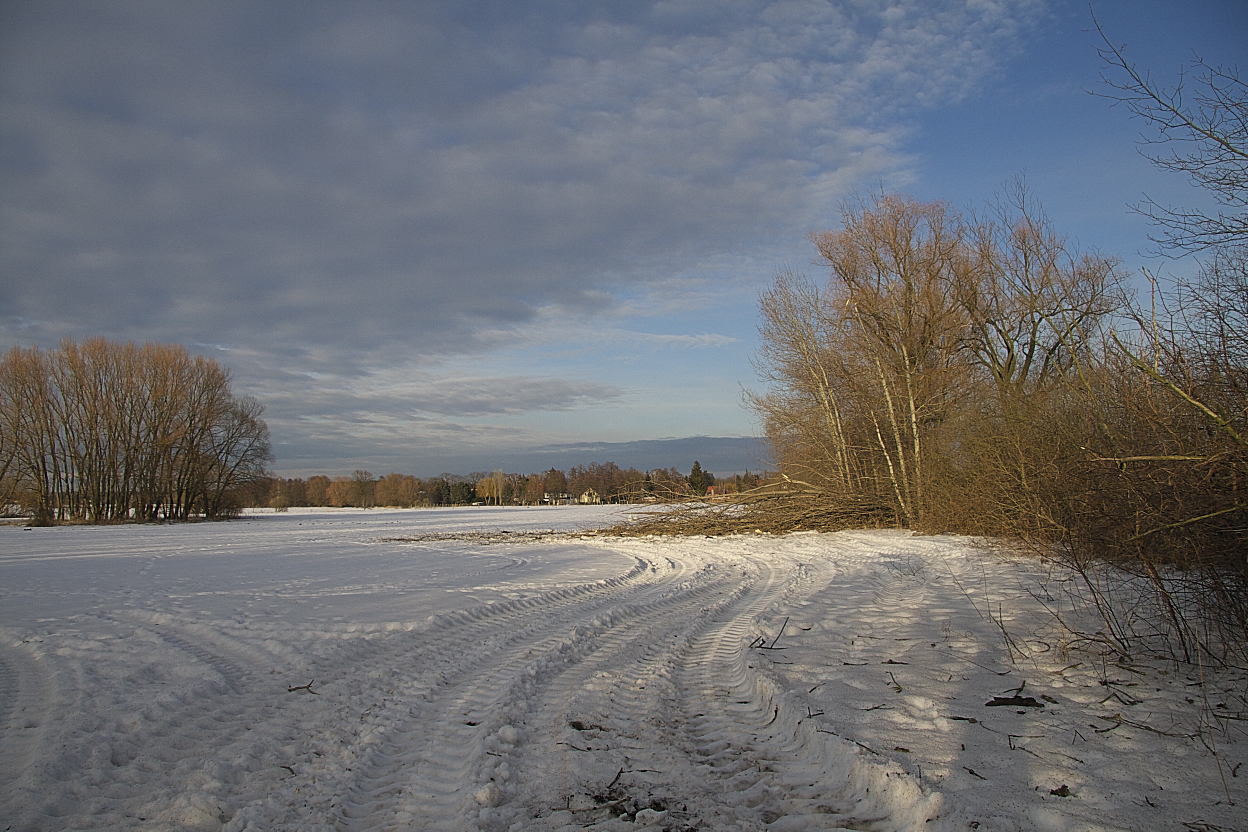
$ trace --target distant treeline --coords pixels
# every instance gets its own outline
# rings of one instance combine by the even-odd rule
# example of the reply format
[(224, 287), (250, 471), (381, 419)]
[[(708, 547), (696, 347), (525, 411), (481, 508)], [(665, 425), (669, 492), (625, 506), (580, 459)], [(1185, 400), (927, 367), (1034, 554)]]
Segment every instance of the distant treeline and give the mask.
[(507, 474), (500, 470), (462, 475), (445, 474), (428, 480), (393, 472), (377, 479), (369, 471), (357, 470), (351, 476), (268, 479), (252, 490), (254, 505), (283, 509), (294, 506), (371, 507), (402, 507), (482, 504), (495, 505), (530, 505), (580, 503), (634, 503), (704, 496), (713, 485), (728, 493), (757, 486), (760, 477), (748, 472), (719, 480), (696, 463), (688, 476), (673, 468), (644, 471), (619, 468), (614, 462), (575, 466), (566, 472), (552, 468), (543, 473)]
[(121, 344), (94, 338), (80, 345), (68, 339), (53, 351), (14, 348), (0, 360), (0, 506), (17, 506), (40, 522), (220, 518), (238, 513), (272, 458), (268, 428), (261, 418), (262, 408), (254, 399), (232, 395), (228, 371), (209, 359), (190, 356), (181, 345)]
[(594, 503), (635, 503), (705, 496), (712, 486), (726, 494), (755, 487), (760, 478), (748, 472), (719, 480), (696, 462), (687, 476), (676, 469), (622, 469), (612, 462), (527, 474), (497, 471), (422, 479), (394, 472), (378, 478), (361, 469), (348, 476), (289, 479), (271, 477), (267, 465), (273, 461), (268, 430), (256, 400), (232, 395), (229, 372), (210, 359), (190, 356), (180, 345), (116, 343), (100, 338), (80, 344), (68, 339), (54, 350), (12, 348), (0, 361), (0, 510), (33, 518), (35, 523), (144, 521), (231, 518), (247, 507), (337, 506), (388, 507)]

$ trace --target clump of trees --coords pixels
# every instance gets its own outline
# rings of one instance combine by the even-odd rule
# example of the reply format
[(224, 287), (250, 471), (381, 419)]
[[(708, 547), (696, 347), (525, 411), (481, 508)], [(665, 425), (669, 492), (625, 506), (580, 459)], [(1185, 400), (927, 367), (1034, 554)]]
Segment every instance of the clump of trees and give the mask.
[[(904, 196), (884, 195), (845, 210), (842, 230), (815, 234), (814, 241), (831, 277), (821, 285), (793, 272), (782, 272), (760, 298), (762, 346), (756, 363), (771, 389), (748, 399), (761, 418), (789, 485), (837, 497), (869, 517), (916, 528), (976, 525), (976, 531), (1048, 532), (1055, 528), (1053, 514), (1035, 501), (1052, 475), (1049, 431), (1075, 408), (1106, 341), (1106, 324), (1125, 307), (1114, 259), (1071, 251), (1019, 186), (985, 217), (966, 217), (942, 203), (920, 203)], [(1000, 509), (983, 511), (985, 495)]]
[[(567, 472), (568, 490), (573, 500), (590, 491), (599, 495), (603, 502), (614, 503), (635, 503), (658, 500), (677, 500), (693, 496), (702, 496), (705, 492), (705, 486), (712, 483), (703, 481), (701, 491), (696, 493), (688, 478), (673, 467), (643, 472), (635, 468), (621, 469), (613, 463), (609, 462), (601, 465), (575, 466)], [(700, 463), (694, 461), (694, 471), (701, 473)]]
[[(1160, 166), (1189, 174), (1221, 206), (1213, 213), (1145, 203), (1135, 209), (1158, 223), (1161, 250), (1207, 254), (1198, 276), (1165, 286), (1152, 273), (1146, 298), (1129, 295), (1114, 258), (1076, 250), (1057, 233), (1020, 183), (980, 215), (966, 215), (948, 206), (885, 193), (845, 208), (840, 229), (812, 235), (829, 279), (817, 282), (785, 270), (760, 297), (762, 346), (756, 364), (769, 389), (749, 399), (765, 425), (783, 480), (723, 519), (748, 527), (829, 528), (874, 524), (1030, 539), (1075, 569), (1104, 614), (1105, 630), (1097, 637), (1119, 652), (1159, 648), (1185, 660), (1225, 661), (1248, 652), (1248, 226), (1248, 90), (1235, 71), (1198, 62), (1194, 90), (1159, 88), (1106, 41), (1112, 96), (1157, 128), (1156, 150), (1145, 151)], [(1124, 580), (1152, 587), (1152, 601), (1122, 607)]]
[[(765, 513), (770, 529), (895, 525), (923, 531), (1006, 536), (1037, 541), (1077, 570), (1106, 614), (1106, 638), (1120, 652), (1159, 641), (1183, 659), (1217, 658), (1248, 644), (1248, 499), (1248, 261), (1239, 252), (1220, 250), (1196, 279), (1142, 305), (1126, 294), (1114, 259), (1070, 249), (1021, 189), (983, 216), (964, 216), (945, 205), (886, 194), (845, 211), (842, 229), (813, 236), (830, 278), (822, 284), (784, 271), (761, 296), (762, 344), (757, 362), (770, 390), (752, 397), (781, 468), (782, 483), (755, 496), (753, 512), (737, 512), (734, 522), (748, 526)], [(1151, 612), (1117, 610), (1108, 565), (1155, 588)]]
[(55, 350), (13, 348), (0, 362), (0, 502), (21, 505), (40, 523), (59, 521), (108, 522), (112, 521), (230, 517), (249, 499), (246, 490), (266, 476), (266, 467), (272, 458), (268, 430), (261, 416), (263, 409), (253, 398), (232, 395), (229, 372), (210, 359), (190, 356), (182, 346), (150, 344), (140, 346), (93, 339), (81, 344), (66, 339)]
[(420, 480), (410, 475), (403, 475), (392, 472), (382, 477), (377, 481), (375, 489), (375, 504), (383, 506), (400, 507), (412, 507), (419, 504), (423, 496)]

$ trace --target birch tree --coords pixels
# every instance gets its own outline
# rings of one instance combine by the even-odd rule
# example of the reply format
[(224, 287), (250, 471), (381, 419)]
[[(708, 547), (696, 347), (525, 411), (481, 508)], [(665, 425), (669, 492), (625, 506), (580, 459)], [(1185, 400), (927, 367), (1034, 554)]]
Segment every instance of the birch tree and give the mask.
[(925, 468), (927, 438), (942, 421), (961, 391), (965, 365), (959, 354), (966, 317), (949, 299), (949, 291), (960, 275), (965, 258), (963, 222), (942, 203), (920, 203), (902, 196), (887, 195), (843, 211), (841, 230), (818, 233), (812, 238), (831, 274), (827, 301), (836, 312), (834, 329), (844, 385), (857, 396), (870, 425), (902, 523), (913, 524), (922, 521), (928, 472)]

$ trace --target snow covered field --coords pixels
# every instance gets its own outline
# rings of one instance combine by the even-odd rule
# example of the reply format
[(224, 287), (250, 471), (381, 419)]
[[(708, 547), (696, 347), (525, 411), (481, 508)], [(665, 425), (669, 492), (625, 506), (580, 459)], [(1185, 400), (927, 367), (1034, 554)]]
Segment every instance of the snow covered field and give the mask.
[(1244, 673), (1201, 673), (1154, 658), (1125, 668), (1069, 645), (1033, 593), (1066, 606), (1068, 588), (1034, 563), (989, 555), (959, 538), (926, 538), (888, 531), (692, 539), (618, 539), (538, 534), (613, 523), (616, 508), (293, 511), (228, 523), (159, 526), (0, 528), (0, 829), (485, 830), (631, 829), (1206, 830), (1248, 828)]

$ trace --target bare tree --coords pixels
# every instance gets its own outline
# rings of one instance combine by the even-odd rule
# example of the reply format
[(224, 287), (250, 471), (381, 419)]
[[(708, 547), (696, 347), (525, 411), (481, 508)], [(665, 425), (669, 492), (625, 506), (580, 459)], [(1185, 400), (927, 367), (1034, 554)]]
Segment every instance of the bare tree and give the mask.
[(949, 285), (966, 316), (968, 330), (963, 343), (992, 380), (1002, 403), (1022, 400), (1030, 393), (1066, 379), (1101, 341), (1103, 324), (1124, 309), (1125, 297), (1118, 285), (1117, 259), (1101, 255), (1071, 251), (1052, 226), (1021, 180), (1014, 181), (985, 217), (975, 219), (969, 229), (970, 250), (965, 267), (967, 272)]
[(532, 474), (527, 479), (524, 492), (524, 502), (529, 505), (539, 505), (543, 500), (545, 492), (543, 476)]
[(1185, 658), (1201, 653), (1220, 659), (1219, 645), (1248, 643), (1248, 564), (1244, 560), (1244, 518), (1248, 512), (1244, 489), (1248, 476), (1248, 171), (1248, 88), (1234, 67), (1212, 65), (1199, 56), (1171, 88), (1159, 84), (1127, 59), (1123, 48), (1112, 43), (1097, 24), (1106, 48), (1099, 52), (1108, 65), (1103, 96), (1123, 104), (1156, 132), (1142, 140), (1144, 155), (1162, 169), (1186, 174), (1221, 206), (1216, 212), (1165, 207), (1148, 198), (1137, 210), (1161, 227), (1157, 241), (1165, 251), (1209, 253), (1197, 278), (1155, 291), (1150, 306), (1134, 311), (1139, 326), (1136, 338), (1118, 337), (1116, 357), (1131, 385), (1117, 397), (1117, 413), (1105, 417), (1105, 440), (1098, 444), (1104, 478), (1113, 483), (1112, 498), (1101, 501), (1101, 523), (1089, 523), (1080, 538), (1086, 547), (1138, 567), (1157, 589), (1158, 605), (1171, 625), (1165, 636), (1177, 638)]
[(327, 504), (332, 507), (345, 507), (353, 505), (353, 483), (350, 477), (342, 476), (335, 476), (327, 487)]
[(891, 502), (897, 522), (911, 527), (964, 529), (971, 522), (979, 532), (1022, 532), (1056, 528), (1042, 504), (1059, 478), (1053, 464), (1066, 411), (1078, 406), (1069, 393), (1070, 383), (1099, 363), (1105, 324), (1124, 309), (1113, 258), (1071, 252), (1018, 182), (984, 217), (967, 220), (942, 203), (920, 203), (902, 196), (881, 196), (843, 212), (842, 229), (813, 235), (831, 277), (823, 287), (785, 269), (760, 298), (762, 344), (755, 363), (770, 390), (746, 398), (760, 415), (785, 479), (793, 486), (836, 495), (846, 509), (856, 501), (862, 516), (879, 517), (881, 501)]
[(328, 476), (322, 475), (314, 475), (308, 478), (306, 494), (308, 506), (322, 507), (331, 505), (329, 495), (329, 489), (331, 482)]
[(542, 475), (542, 480), (543, 494), (553, 501), (557, 499), (562, 495), (567, 493), (568, 487), (568, 481), (565, 472), (552, 467)]
[(14, 398), (17, 392), (15, 384), (11, 376), (16, 369), (8, 360), (0, 361), (0, 511), (7, 512), (13, 503), (19, 487), (17, 475), (19, 468), (19, 438), (20, 422), (17, 412), (17, 404)]
[(267, 465), (272, 459), (269, 432), (261, 417), (264, 408), (253, 398), (245, 397), (232, 403), (212, 433), (213, 443), (208, 447), (212, 462), (207, 472), (203, 501), (203, 512), (206, 517), (214, 519), (232, 516), (241, 509), (240, 492), (267, 475)]
[(482, 478), (477, 482), (476, 489), (476, 496), (486, 504), (496, 503), (501, 503), (501, 488), (496, 480), (492, 476)]
[(761, 415), (777, 456), (787, 461), (790, 471), (804, 480), (824, 481), (833, 489), (847, 491), (858, 482), (858, 474), (844, 423), (842, 398), (849, 393), (835, 367), (834, 346), (841, 340), (837, 311), (821, 289), (804, 276), (785, 268), (760, 296), (760, 349), (754, 363), (757, 372), (771, 385), (769, 394), (746, 393), (747, 403)]
[(60, 516), (59, 496), (62, 490), (61, 461), (56, 452), (54, 407), (51, 399), (57, 394), (50, 383), (49, 360), (42, 352), (14, 347), (6, 356), (0, 368), (0, 383), (5, 387), (0, 402), (4, 406), (3, 425), (13, 444), (7, 455), (11, 460), (7, 469), (15, 494), (21, 496), (31, 510), (37, 523), (48, 523)]
[(492, 472), (489, 478), (492, 482), (492, 489), (496, 503), (501, 506), (503, 504), (504, 494), (507, 484), (507, 477), (501, 469), (497, 469)]
[(830, 328), (834, 338), (840, 381), (853, 394), (861, 412), (867, 416), (902, 523), (913, 524), (922, 520), (928, 474), (925, 468), (925, 440), (944, 419), (959, 393), (960, 378), (964, 371), (959, 348), (966, 323), (964, 313), (949, 300), (949, 287), (957, 280), (964, 257), (965, 230), (962, 221), (942, 203), (923, 204), (902, 196), (882, 195), (871, 202), (844, 209), (841, 230), (816, 233), (813, 240), (832, 274), (825, 303), (835, 312)]
[(375, 491), (376, 483), (370, 471), (358, 469), (353, 472), (351, 479), (351, 493), (352, 505), (363, 508), (371, 508), (375, 503)]

